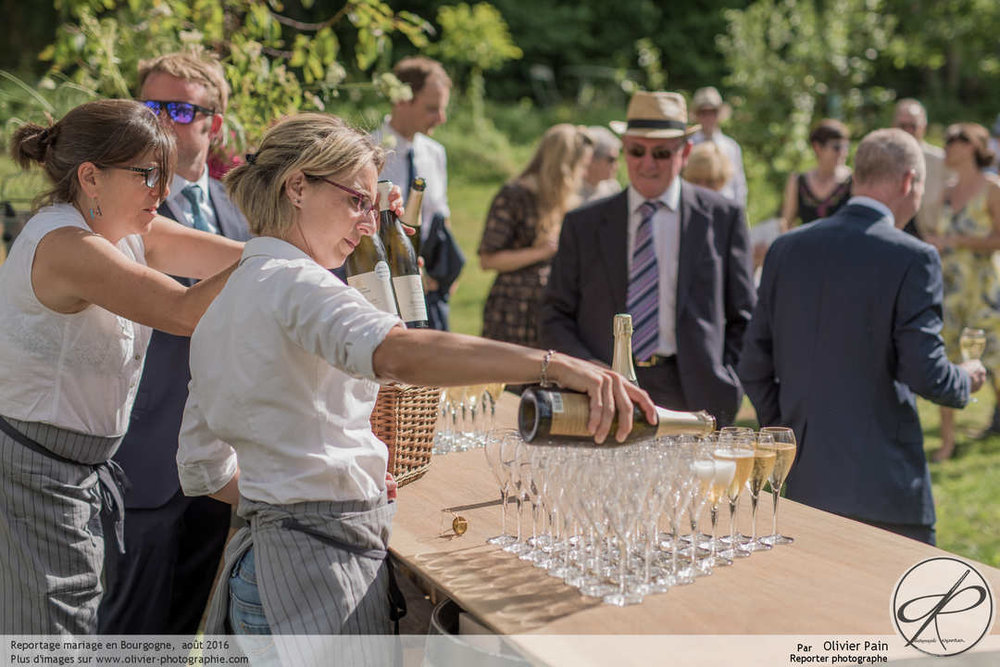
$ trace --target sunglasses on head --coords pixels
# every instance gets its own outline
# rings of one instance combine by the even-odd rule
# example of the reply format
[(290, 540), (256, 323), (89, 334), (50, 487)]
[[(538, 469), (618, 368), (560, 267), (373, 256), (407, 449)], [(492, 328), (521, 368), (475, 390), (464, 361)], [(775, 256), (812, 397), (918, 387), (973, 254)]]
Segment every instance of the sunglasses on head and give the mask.
[(213, 115), (216, 112), (212, 109), (204, 107), (191, 103), (178, 101), (144, 100), (143, 103), (158, 116), (165, 110), (172, 121), (179, 124), (189, 124), (193, 122), (197, 113), (202, 113), (207, 116)]
[(376, 204), (366, 195), (352, 188), (337, 183), (331, 180), (321, 176), (310, 175), (308, 178), (316, 179), (335, 187), (351, 195), (351, 200), (357, 212), (362, 215), (367, 216), (376, 214)]
[[(675, 148), (655, 147), (650, 149), (651, 157), (657, 161), (664, 161), (669, 160), (677, 153), (682, 150), (683, 146)], [(644, 157), (647, 151), (646, 147), (640, 144), (632, 144), (625, 146), (625, 151), (628, 156), (639, 159)]]
[(128, 166), (116, 166), (104, 167), (128, 171), (138, 173), (144, 175), (144, 184), (151, 189), (156, 188), (159, 182), (161, 173), (159, 166), (142, 167)]
[(946, 144), (950, 144), (956, 142), (971, 143), (969, 137), (962, 133), (956, 133), (946, 137), (945, 142)]

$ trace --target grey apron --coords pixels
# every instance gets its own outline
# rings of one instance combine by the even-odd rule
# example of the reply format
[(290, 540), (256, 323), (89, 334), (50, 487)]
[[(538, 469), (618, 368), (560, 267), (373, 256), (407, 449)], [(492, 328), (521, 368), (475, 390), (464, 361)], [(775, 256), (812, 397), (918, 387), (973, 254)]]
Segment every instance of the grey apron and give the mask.
[(123, 549), (122, 499), (120, 487), (124, 479), (116, 465), (109, 461), (122, 439), (82, 434), (48, 425), (0, 418), (0, 634), (43, 634), (84, 635), (96, 633), (98, 605), (103, 591), (101, 578), (105, 545), (105, 530), (114, 530), (118, 548)]

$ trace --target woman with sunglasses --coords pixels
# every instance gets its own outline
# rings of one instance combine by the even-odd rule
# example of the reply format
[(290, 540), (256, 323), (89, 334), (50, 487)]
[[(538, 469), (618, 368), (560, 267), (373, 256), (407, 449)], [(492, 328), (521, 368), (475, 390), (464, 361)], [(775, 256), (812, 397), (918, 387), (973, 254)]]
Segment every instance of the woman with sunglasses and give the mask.
[[(944, 319), (942, 334), (952, 358), (959, 358), (959, 334), (964, 327), (981, 328), (987, 333), (987, 344), (981, 360), (988, 370), (996, 395), (1000, 368), (1000, 279), (995, 268), (1000, 248), (1000, 180), (987, 170), (993, 162), (994, 154), (988, 147), (989, 133), (983, 126), (973, 123), (959, 123), (948, 127), (945, 136), (945, 165), (955, 174), (955, 178), (944, 190), (938, 234), (927, 236), (926, 240), (939, 249), (941, 255), (944, 293)], [(937, 462), (951, 457), (955, 447), (954, 410), (941, 408), (942, 447), (932, 456)], [(1000, 411), (994, 413), (991, 429), (1000, 430)]]
[(846, 204), (851, 195), (851, 170), (845, 165), (849, 151), (850, 133), (846, 125), (836, 119), (824, 119), (815, 126), (809, 136), (810, 145), (816, 157), (817, 166), (807, 172), (790, 174), (786, 184), (781, 211), (781, 231), (788, 231), (797, 220), (801, 225), (830, 216)]
[[(121, 548), (121, 499), (115, 465), (110, 461), (127, 427), (152, 327), (187, 336), (224, 282), (229, 271), (212, 276), (237, 260), (241, 244), (191, 230), (157, 215), (157, 208), (166, 194), (174, 159), (173, 138), (146, 107), (134, 101), (106, 100), (83, 104), (49, 127), (28, 123), (15, 131), (10, 146), (15, 161), (24, 168), (41, 164), (52, 187), (40, 198), (45, 204), (21, 231), (0, 274), (0, 478), (0, 634), (93, 634), (96, 630), (104, 548)], [(205, 279), (187, 289), (166, 274)]]
[(498, 272), (483, 308), (483, 337), (534, 347), (539, 345), (538, 310), (548, 279), (551, 261), (557, 250), (562, 220), (567, 211), (579, 204), (580, 185), (593, 155), (592, 142), (582, 127), (561, 123), (547, 130), (528, 165), (521, 174), (504, 185), (492, 202), (478, 250), (481, 268)]
[[(215, 593), (206, 632), (225, 632), (225, 619), (236, 634), (314, 635), (383, 634), (389, 630), (388, 577), (384, 561), (394, 508), (385, 447), (372, 433), (369, 421), (380, 382), (391, 380), (420, 385), (462, 385), (491, 382), (530, 382), (545, 379), (591, 394), (591, 431), (603, 441), (616, 408), (624, 422), (633, 400), (649, 414), (652, 406), (648, 396), (609, 370), (566, 356), (473, 337), (423, 329), (406, 329), (398, 317), (379, 311), (326, 269), (341, 265), (365, 234), (373, 234), (376, 223), (371, 207), (384, 154), (371, 138), (332, 116), (305, 114), (285, 119), (268, 130), (255, 154), (225, 177), (231, 197), (245, 215), (255, 236), (245, 247), (242, 260), (191, 336), (192, 381), (180, 439), (178, 467), (185, 494), (211, 496), (233, 503), (250, 524), (232, 539), (226, 555), (226, 570)], [(283, 664), (329, 664), (329, 653), (278, 642)], [(614, 435), (623, 438), (630, 423)]]

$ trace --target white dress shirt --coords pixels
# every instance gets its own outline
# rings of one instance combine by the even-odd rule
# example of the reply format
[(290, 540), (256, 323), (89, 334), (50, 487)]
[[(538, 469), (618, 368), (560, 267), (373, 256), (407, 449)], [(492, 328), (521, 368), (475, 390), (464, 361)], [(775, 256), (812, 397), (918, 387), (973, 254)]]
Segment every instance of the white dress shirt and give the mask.
[[(659, 342), (655, 353), (664, 356), (676, 355), (676, 299), (680, 241), (680, 205), (681, 179), (676, 177), (658, 199), (665, 205), (658, 209), (652, 220), (654, 246), (659, 274), (659, 307), (658, 314)], [(631, 270), (635, 237), (642, 217), (638, 210), (647, 199), (630, 185), (627, 191), (629, 211), (627, 257), (629, 274)]]
[(170, 187), (170, 193), (165, 203), (175, 216), (175, 220), (189, 227), (194, 227), (194, 218), (191, 204), (187, 197), (182, 194), (182, 190), (189, 185), (196, 185), (202, 190), (202, 195), (200, 209), (212, 233), (218, 233), (218, 224), (214, 210), (211, 206), (209, 188), (209, 171), (207, 165), (203, 170), (201, 177), (193, 183), (174, 172)]
[(845, 205), (859, 205), (871, 208), (877, 211), (887, 218), (891, 225), (895, 226), (895, 219), (893, 214), (886, 204), (873, 198), (865, 196), (852, 196)]
[(717, 145), (731, 162), (733, 169), (733, 177), (721, 188), (720, 193), (735, 202), (746, 208), (747, 202), (747, 183), (743, 163), (741, 146), (734, 140), (717, 129), (711, 136), (705, 135), (703, 131), (696, 132), (691, 138), (692, 144), (698, 144), (707, 141), (711, 141)]
[(399, 318), (374, 309), (362, 296), (291, 244), (272, 237), (257, 237), (246, 243), (240, 264), (201, 319), (191, 339), (190, 361), (192, 377), (180, 435), (177, 459), (181, 485), (188, 496), (215, 493), (231, 479), (239, 463), (241, 494), (249, 499), (278, 505), (321, 500), (341, 501), (370, 499), (384, 493), (387, 462), (387, 447), (373, 435), (368, 421), (378, 392), (372, 364), (373, 353), (392, 327), (403, 325)]
[[(116, 437), (125, 434), (152, 330), (93, 304), (76, 313), (57, 313), (38, 301), (31, 283), (31, 271), (38, 243), (51, 231), (64, 227), (74, 227), (92, 231), (78, 210), (70, 204), (56, 204), (43, 208), (29, 220), (14, 244), (10, 255), (0, 268), (0, 373), (0, 415), (20, 420), (40, 422), (70, 430), (103, 437)], [(144, 246), (141, 235), (129, 235), (117, 242), (118, 251), (135, 262), (145, 264)]]
[(441, 144), (428, 136), (419, 132), (414, 135), (412, 142), (397, 133), (391, 125), (387, 115), (381, 127), (372, 133), (372, 138), (386, 149), (386, 162), (379, 175), (379, 179), (388, 179), (400, 187), (404, 194), (408, 191), (408, 175), (407, 152), (412, 148), (414, 152), (414, 164), (415, 176), (425, 178), (426, 184), (421, 210), (422, 214), (422, 224), (421, 235), (425, 240), (429, 232), (431, 220), (435, 214), (440, 214), (447, 219), (451, 217), (447, 197), (447, 166), (445, 149)]

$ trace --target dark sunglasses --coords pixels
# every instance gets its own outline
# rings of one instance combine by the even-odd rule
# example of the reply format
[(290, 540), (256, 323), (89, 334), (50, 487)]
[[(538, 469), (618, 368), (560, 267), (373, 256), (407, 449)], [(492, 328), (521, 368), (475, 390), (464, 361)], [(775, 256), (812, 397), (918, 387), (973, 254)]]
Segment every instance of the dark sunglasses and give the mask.
[[(653, 159), (657, 161), (664, 161), (669, 160), (683, 149), (683, 146), (673, 149), (661, 147), (653, 147), (650, 152)], [(638, 144), (631, 144), (624, 147), (628, 156), (639, 159), (644, 157), (647, 150), (645, 146)]]
[(956, 142), (971, 143), (971, 140), (965, 135), (961, 133), (956, 133), (958, 134), (953, 134), (946, 137), (945, 142), (946, 144), (950, 144)]
[(351, 200), (357, 212), (362, 215), (375, 215), (376, 204), (366, 195), (352, 188), (337, 183), (324, 177), (312, 175), (306, 177), (322, 181), (339, 189), (351, 195)]
[(196, 114), (200, 112), (208, 116), (212, 115), (216, 112), (212, 109), (200, 106), (192, 103), (177, 101), (144, 100), (143, 103), (158, 116), (165, 109), (169, 117), (173, 122), (181, 124), (189, 124), (194, 121)]
[(144, 178), (144, 184), (151, 189), (157, 187), (160, 179), (160, 170), (159, 166), (142, 167), (126, 166), (112, 166), (106, 168), (113, 168), (143, 174)]

